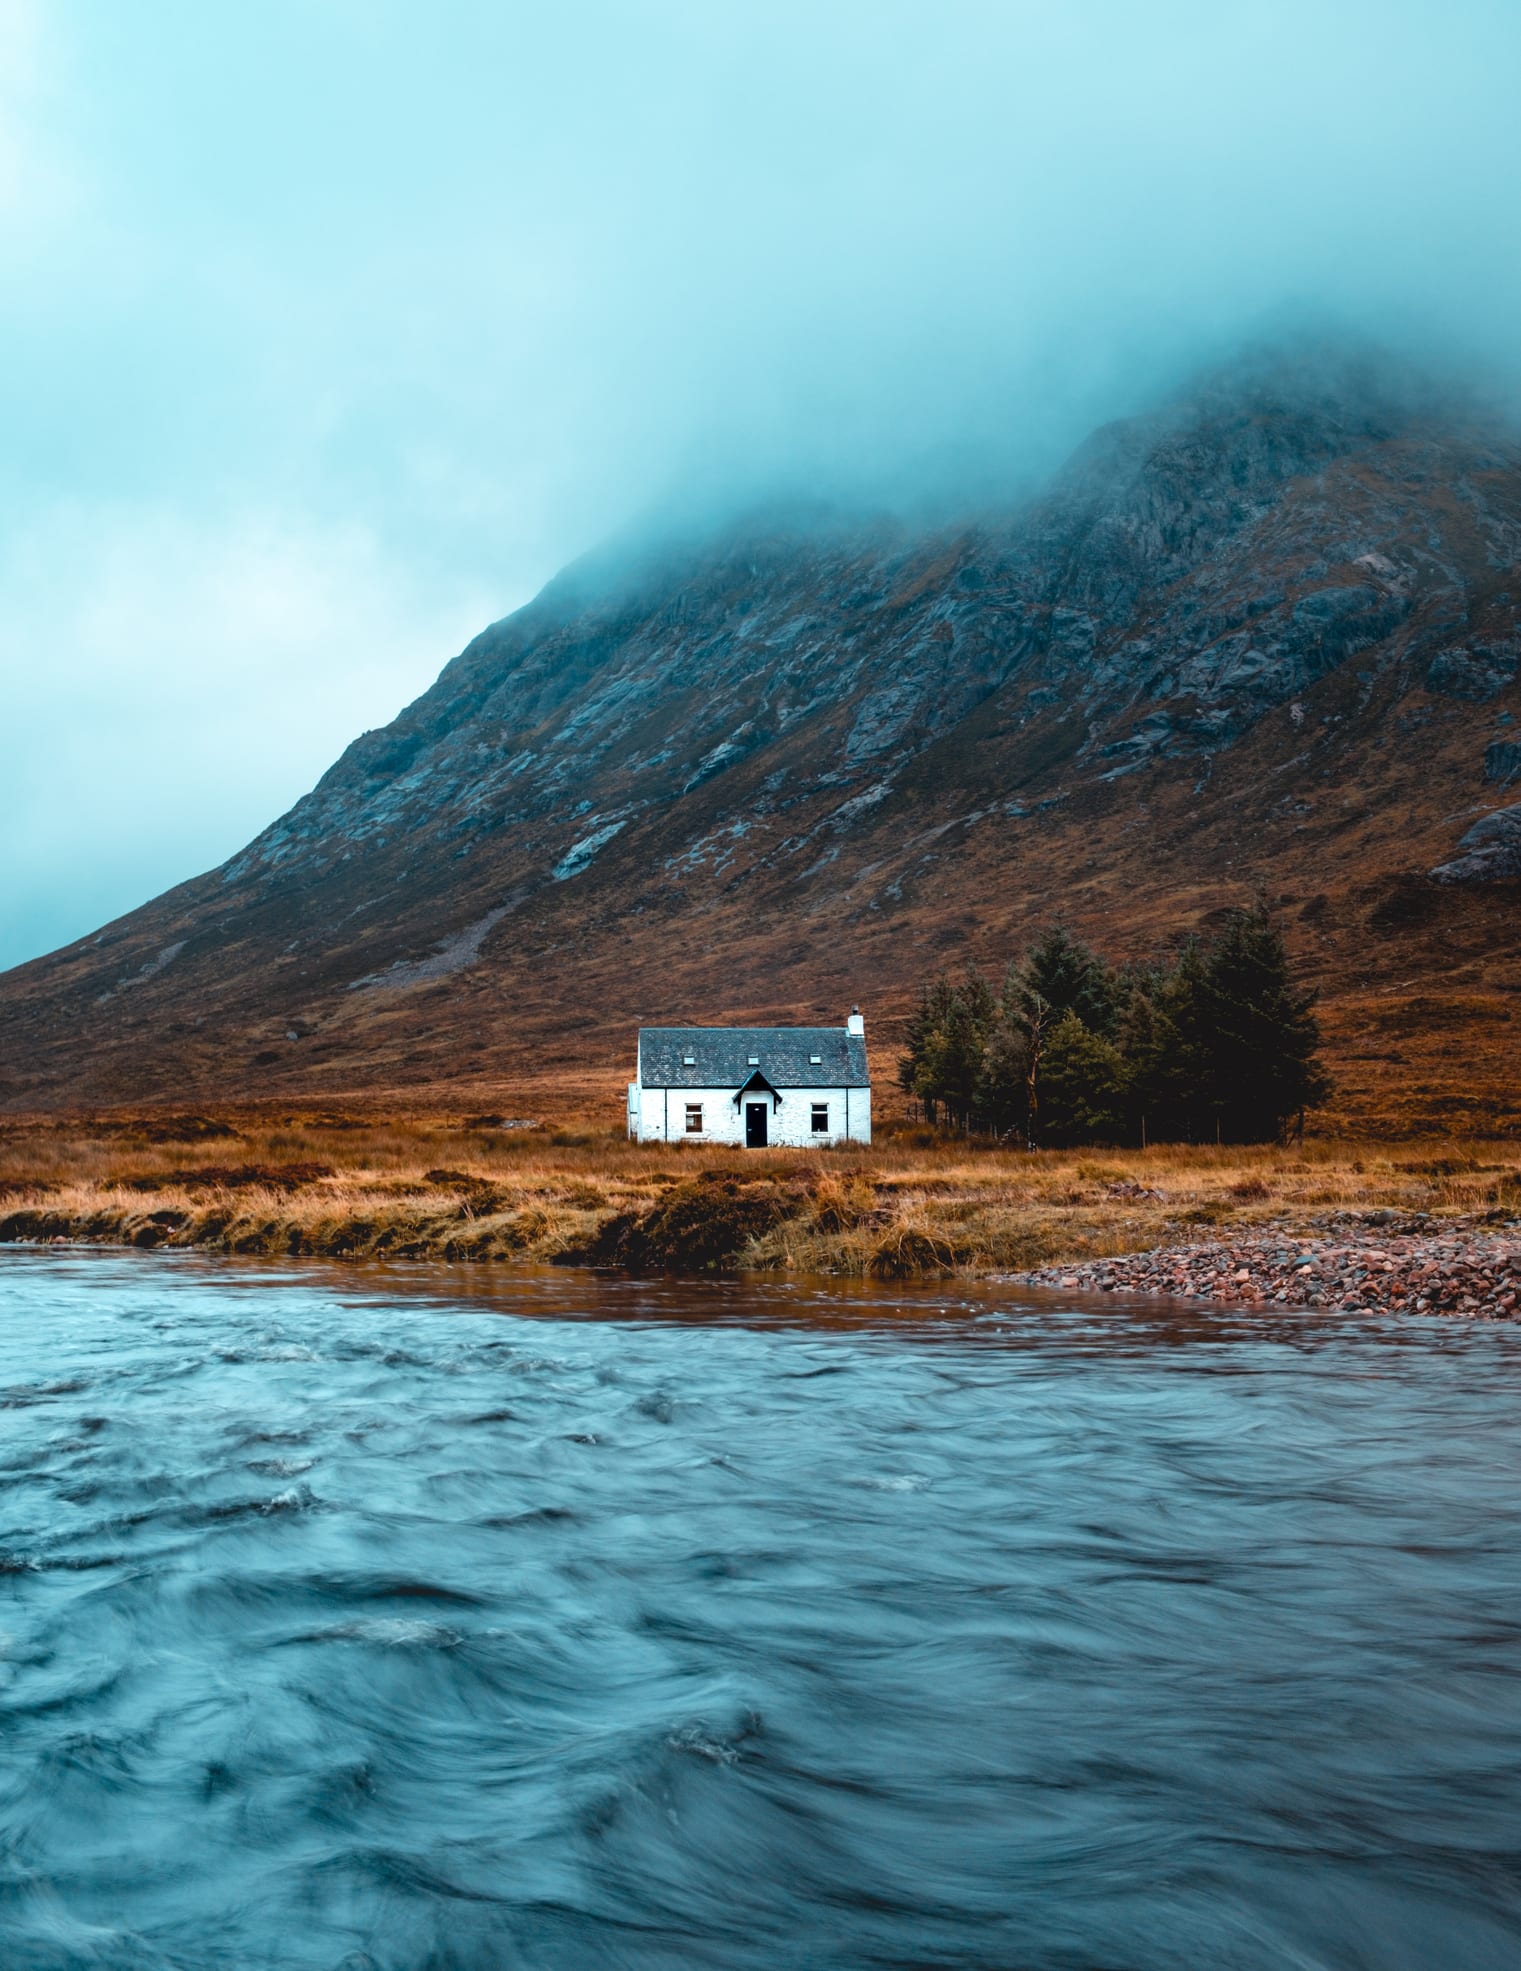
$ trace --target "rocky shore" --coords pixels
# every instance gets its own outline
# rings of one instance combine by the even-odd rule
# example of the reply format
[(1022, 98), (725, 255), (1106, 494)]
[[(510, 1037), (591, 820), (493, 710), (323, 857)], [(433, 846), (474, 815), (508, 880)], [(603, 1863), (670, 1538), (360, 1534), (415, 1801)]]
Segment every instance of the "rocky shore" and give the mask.
[(1321, 1236), (1272, 1227), (1185, 1246), (1171, 1246), (1073, 1265), (1045, 1267), (1008, 1276), (1019, 1284), (1198, 1299), (1231, 1304), (1272, 1304), (1347, 1313), (1368, 1312), (1502, 1319), (1521, 1317), (1521, 1228), (1514, 1220), (1499, 1229), (1449, 1221), (1424, 1227), (1370, 1225), (1338, 1227)]

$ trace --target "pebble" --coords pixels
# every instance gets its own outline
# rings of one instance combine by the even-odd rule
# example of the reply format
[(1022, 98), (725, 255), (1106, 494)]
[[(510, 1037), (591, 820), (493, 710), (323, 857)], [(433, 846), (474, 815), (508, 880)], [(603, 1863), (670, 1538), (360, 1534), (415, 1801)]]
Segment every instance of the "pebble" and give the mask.
[(1272, 1304), (1342, 1312), (1448, 1314), (1491, 1319), (1521, 1318), (1521, 1238), (1514, 1229), (1498, 1233), (1448, 1226), (1418, 1232), (1363, 1234), (1343, 1229), (1331, 1237), (1293, 1235), (1280, 1228), (1200, 1245), (1174, 1246), (1089, 1262), (1037, 1269), (1007, 1276), (1017, 1284), (1195, 1299), (1234, 1304)]

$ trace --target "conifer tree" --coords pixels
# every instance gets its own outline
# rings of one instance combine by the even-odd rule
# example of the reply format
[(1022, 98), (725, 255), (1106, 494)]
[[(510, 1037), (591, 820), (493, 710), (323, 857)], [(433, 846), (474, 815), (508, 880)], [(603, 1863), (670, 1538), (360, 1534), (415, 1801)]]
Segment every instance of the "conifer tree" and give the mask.
[(987, 1041), (997, 1013), (993, 991), (975, 968), (969, 965), (964, 982), (955, 986), (942, 974), (924, 990), (907, 1029), (908, 1050), (899, 1064), (899, 1085), (923, 1102), (927, 1119), (935, 1123), (942, 1107), (954, 1123), (967, 1128), (973, 1119), (982, 1084)]
[(1073, 1015), (1087, 1032), (1108, 1040), (1115, 1030), (1121, 999), (1117, 977), (1106, 964), (1059, 923), (1045, 931), (1012, 975), (1005, 992), (1005, 1016), (1018, 1043), (1008, 1051), (1021, 1057), (1025, 1080), (1023, 1125), (1027, 1140), (1032, 1146), (1043, 1138), (1042, 1085), (1046, 1052), (1067, 1014)]
[(921, 1099), (932, 1123), (942, 1111), (958, 1126), (1022, 1131), (1027, 1142), (1267, 1140), (1328, 1094), (1331, 1083), (1316, 1059), (1320, 1034), (1313, 1012), (1314, 994), (1295, 987), (1282, 940), (1261, 906), (1234, 914), (1211, 948), (1189, 940), (1171, 965), (1116, 972), (1059, 926), (1043, 935), (1022, 963), (1009, 967), (999, 999), (973, 966), (956, 985), (941, 975), (921, 991), (898, 1072), (900, 1086)]
[(987, 1126), (999, 1134), (1026, 1128), (1032, 1050), (1039, 1042), (1031, 1033), (1022, 999), (1019, 967), (1011, 964), (1007, 969), (985, 1053), (983, 1079), (978, 1108)]
[(1216, 1089), (1208, 1045), (1207, 1020), (1200, 997), (1208, 960), (1196, 939), (1187, 939), (1172, 967), (1159, 975), (1149, 995), (1152, 1021), (1148, 1053), (1134, 1063), (1133, 1100), (1139, 1103), (1153, 1140), (1207, 1141), (1216, 1135)]
[(1126, 1111), (1127, 1078), (1124, 1060), (1114, 1044), (1089, 1030), (1074, 1012), (1067, 1011), (1057, 1023), (1044, 1050), (1040, 1080), (1039, 1130), (1041, 1142), (1061, 1146), (1083, 1143), (1119, 1141), (1127, 1132)]
[(943, 973), (920, 989), (918, 1005), (909, 1017), (905, 1037), (906, 1049), (897, 1066), (897, 1077), (900, 1089), (923, 1102), (926, 1119), (933, 1125), (937, 1119), (938, 1101), (930, 1086), (929, 1064), (937, 1032), (945, 1025), (954, 989)]
[(923, 1079), (936, 1102), (944, 1106), (953, 1122), (964, 1128), (970, 1127), (981, 1091), (988, 1038), (996, 1016), (996, 1004), (991, 988), (974, 967), (968, 966), (964, 981), (946, 995), (943, 1013), (930, 1038)]
[(1221, 1133), (1231, 1141), (1264, 1141), (1279, 1135), (1292, 1118), (1327, 1098), (1332, 1083), (1316, 1059), (1321, 1037), (1313, 1009), (1317, 994), (1294, 987), (1283, 941), (1260, 903), (1252, 909), (1235, 913), (1209, 954), (1195, 990), (1197, 1029), (1207, 1063), (1204, 1078)]
[(1075, 1014), (1089, 1031), (1111, 1039), (1117, 1022), (1121, 997), (1117, 976), (1093, 951), (1072, 936), (1063, 924), (1058, 923), (1045, 932), (1029, 952), (1018, 972), (1022, 993), (1031, 1006), (1042, 1002), (1058, 1017), (1069, 1011)]
[(1169, 974), (1156, 968), (1128, 979), (1125, 1003), (1116, 1034), (1116, 1044), (1125, 1065), (1127, 1136), (1140, 1144), (1168, 1139), (1175, 1103), (1168, 1100), (1168, 1065), (1179, 1052), (1179, 1036), (1163, 1000)]

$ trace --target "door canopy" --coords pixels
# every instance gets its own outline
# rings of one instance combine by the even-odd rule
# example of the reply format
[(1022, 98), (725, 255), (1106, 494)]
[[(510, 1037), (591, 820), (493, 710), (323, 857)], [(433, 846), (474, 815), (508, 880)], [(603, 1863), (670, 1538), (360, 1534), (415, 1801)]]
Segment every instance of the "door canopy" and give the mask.
[(734, 1106), (739, 1109), (746, 1095), (765, 1094), (771, 1095), (773, 1112), (780, 1111), (781, 1095), (757, 1067), (742, 1085), (733, 1098)]

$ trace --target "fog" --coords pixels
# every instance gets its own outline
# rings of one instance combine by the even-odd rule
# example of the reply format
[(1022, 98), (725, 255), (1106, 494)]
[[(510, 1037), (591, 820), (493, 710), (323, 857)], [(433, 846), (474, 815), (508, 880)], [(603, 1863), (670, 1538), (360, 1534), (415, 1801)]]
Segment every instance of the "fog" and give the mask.
[(1200, 364), (1291, 323), (1368, 335), (1512, 383), (1520, 345), (1521, 13), (1514, 0), (1278, 0), (1272, 5), (771, 0), (765, 7), (704, 1), (276, 0), (239, 10), (188, 0), (0, 0), (0, 381), (7, 439), (0, 461), (0, 667), (7, 755), (0, 776), (0, 966), (48, 949), (217, 862), (299, 795), (355, 733), (392, 716), (469, 636), (606, 533), (696, 487), (715, 508), (790, 485), (870, 501), (1018, 496), (1099, 419), (1141, 407)]

